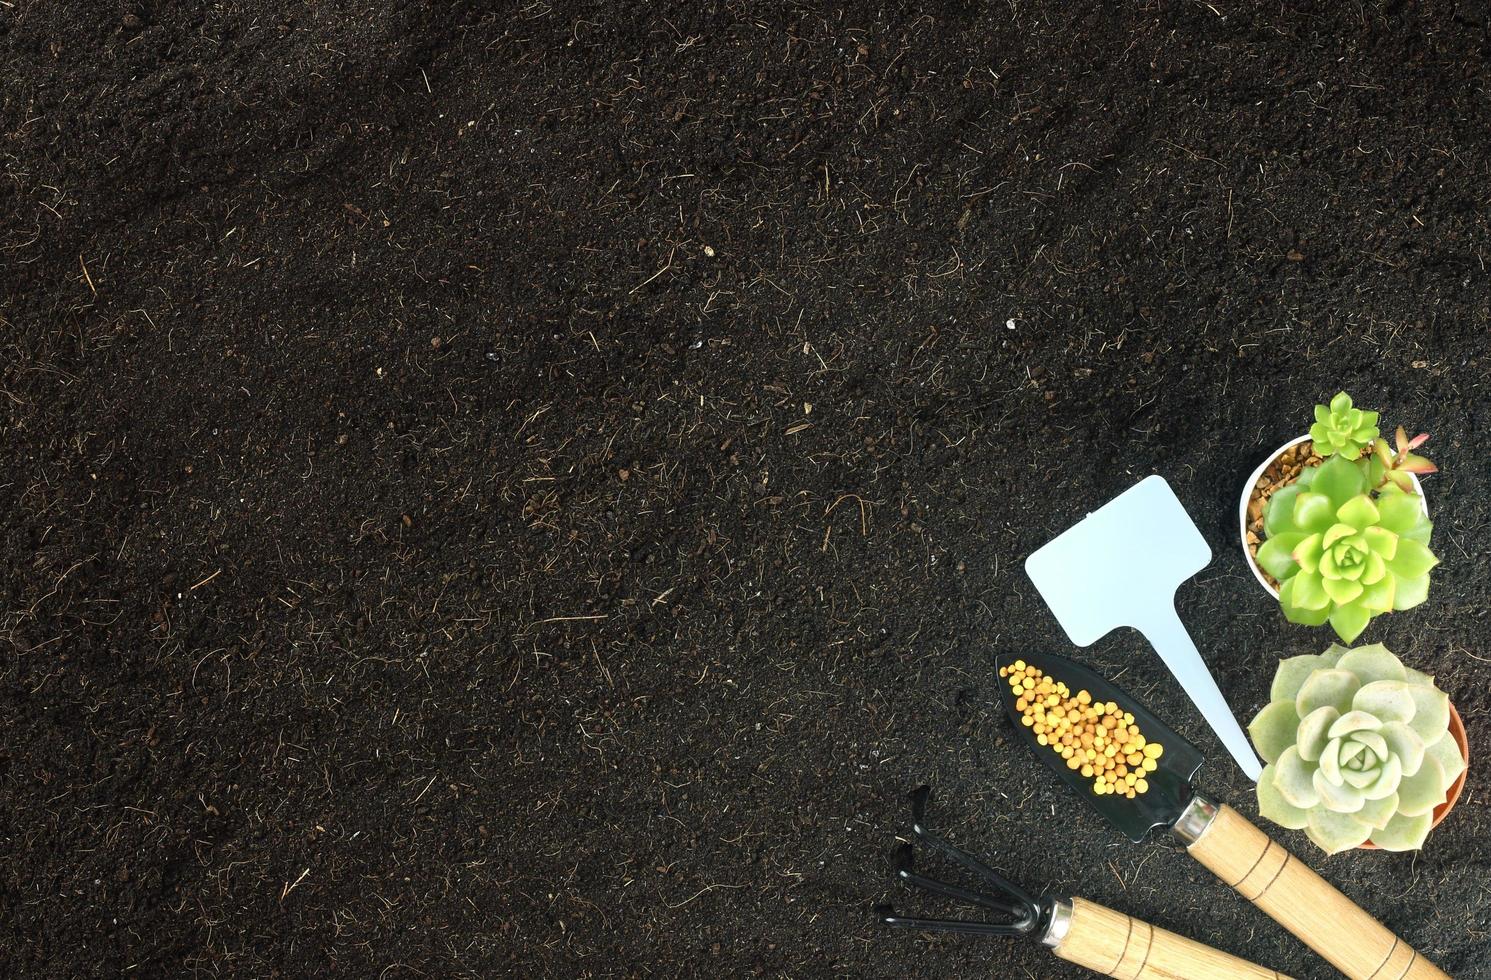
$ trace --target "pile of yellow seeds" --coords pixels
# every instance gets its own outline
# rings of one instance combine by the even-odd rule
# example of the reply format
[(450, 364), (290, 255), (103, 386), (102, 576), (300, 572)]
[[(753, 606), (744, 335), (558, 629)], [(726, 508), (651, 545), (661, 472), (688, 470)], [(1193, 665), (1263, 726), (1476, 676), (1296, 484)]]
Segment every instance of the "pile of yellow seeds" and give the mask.
[(1018, 659), (1011, 666), (1001, 667), (998, 674), (1010, 684), (1023, 725), (1032, 729), (1040, 746), (1047, 746), (1061, 755), (1069, 769), (1080, 770), (1083, 777), (1093, 779), (1093, 792), (1098, 795), (1115, 794), (1132, 799), (1150, 788), (1145, 775), (1155, 771), (1164, 746), (1146, 741), (1130, 712), (1121, 712), (1116, 702), (1095, 702), (1088, 690), (1082, 690), (1073, 695), (1065, 683), (1056, 681), (1032, 665)]

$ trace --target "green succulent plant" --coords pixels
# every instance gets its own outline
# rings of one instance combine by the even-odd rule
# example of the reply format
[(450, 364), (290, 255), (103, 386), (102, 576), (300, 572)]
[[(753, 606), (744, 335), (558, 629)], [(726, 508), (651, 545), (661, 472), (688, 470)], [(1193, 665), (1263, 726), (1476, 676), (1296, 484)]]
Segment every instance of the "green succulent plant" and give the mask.
[(1309, 429), (1315, 452), (1322, 457), (1338, 455), (1352, 461), (1362, 455), (1362, 451), (1381, 434), (1376, 424), (1380, 413), (1355, 408), (1350, 395), (1343, 391), (1334, 396), (1328, 406), (1316, 405), (1314, 411), (1316, 421)]
[(1288, 621), (1315, 626), (1329, 622), (1342, 641), (1353, 642), (1376, 614), (1418, 606), (1428, 595), (1430, 570), (1439, 562), (1427, 546), (1433, 526), (1423, 511), (1421, 498), (1390, 481), (1373, 491), (1363, 465), (1336, 454), (1317, 467), (1304, 468), (1296, 482), (1273, 494), (1264, 510), (1265, 539), (1256, 554), (1257, 563), (1279, 582), (1279, 601)]
[(1287, 828), (1305, 830), (1310, 839), (1329, 854), (1370, 842), (1385, 850), (1400, 851), (1420, 848), (1432, 826), (1433, 813), (1467, 765), (1458, 744), (1449, 733), (1450, 707), (1448, 696), (1434, 686), (1433, 678), (1406, 666), (1384, 646), (1378, 644), (1350, 649), (1334, 646), (1319, 656), (1300, 656), (1281, 661), (1273, 681), (1270, 702), (1248, 726), (1255, 745), (1267, 763), (1256, 787), (1261, 815)]

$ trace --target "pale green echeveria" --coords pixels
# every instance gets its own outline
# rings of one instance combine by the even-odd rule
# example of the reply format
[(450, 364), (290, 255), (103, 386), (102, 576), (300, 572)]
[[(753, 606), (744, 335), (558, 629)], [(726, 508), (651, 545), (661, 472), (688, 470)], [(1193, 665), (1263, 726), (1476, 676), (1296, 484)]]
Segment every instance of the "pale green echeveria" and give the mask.
[(1273, 682), (1270, 702), (1253, 720), (1248, 730), (1266, 763), (1257, 788), (1261, 815), (1283, 826), (1303, 831), (1328, 854), (1354, 848), (1369, 840), (1384, 850), (1400, 851), (1420, 848), (1430, 830), (1433, 812), (1466, 766), (1458, 745), (1449, 732), (1449, 697), (1434, 686), (1432, 677), (1406, 667), (1381, 643), (1349, 649), (1334, 646), (1323, 654), (1282, 660)]
[(1330, 623), (1342, 641), (1353, 642), (1376, 614), (1418, 606), (1428, 595), (1430, 570), (1439, 562), (1426, 545), (1433, 529), (1417, 496), (1390, 484), (1373, 497), (1361, 466), (1337, 455), (1315, 468), (1306, 468), (1298, 481), (1271, 496), (1263, 514), (1266, 539), (1257, 551), (1257, 563), (1280, 583), (1279, 600), (1288, 621), (1308, 625)]
[(1365, 448), (1379, 436), (1380, 431), (1377, 425), (1379, 413), (1355, 408), (1350, 396), (1343, 391), (1334, 396), (1329, 405), (1316, 405), (1314, 411), (1316, 421), (1309, 430), (1316, 454), (1325, 457), (1338, 454), (1349, 460), (1357, 459)]

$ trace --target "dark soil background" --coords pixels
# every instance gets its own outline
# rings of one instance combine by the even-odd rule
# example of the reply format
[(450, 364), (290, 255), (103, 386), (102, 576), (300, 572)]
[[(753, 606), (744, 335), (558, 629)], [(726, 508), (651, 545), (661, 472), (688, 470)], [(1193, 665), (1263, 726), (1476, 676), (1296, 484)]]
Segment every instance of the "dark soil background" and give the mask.
[[(43, 2), (0, 2), (0, 531), (5, 589), (0, 614), (0, 972), (7, 976), (1078, 977), (1034, 946), (890, 932), (874, 924), (873, 902), (937, 910), (889, 886), (886, 853), (910, 822), (903, 794), (930, 781), (940, 826), (1025, 884), (1081, 894), (1302, 978), (1331, 976), (1324, 963), (1166, 842), (1131, 846), (1075, 801), (1011, 736), (990, 664), (999, 651), (1071, 649), (1020, 570), (1026, 554), (1088, 510), (1154, 471), (1170, 480), (1217, 552), (1179, 605), (1240, 718), (1260, 708), (1277, 658), (1325, 648), (1330, 632), (1290, 626), (1252, 581), (1235, 541), (1237, 496), (1248, 470), (1341, 387), (1393, 423), (1428, 430), (1439, 569), (1430, 603), (1369, 628), (1454, 695), (1475, 746), (1488, 744), (1488, 604), (1491, 256), (1487, 12), (1482, 4), (1160, 2), (1131, 5), (1001, 2), (869, 8), (743, 3), (519, 4)], [(1280, 839), (1456, 977), (1491, 977), (1487, 766), (1477, 758), (1461, 804), (1420, 853), (1320, 855), (1296, 832)], [(1140, 638), (1121, 632), (1076, 655), (1116, 675), (1212, 756), (1206, 785), (1251, 814), (1251, 790)]]

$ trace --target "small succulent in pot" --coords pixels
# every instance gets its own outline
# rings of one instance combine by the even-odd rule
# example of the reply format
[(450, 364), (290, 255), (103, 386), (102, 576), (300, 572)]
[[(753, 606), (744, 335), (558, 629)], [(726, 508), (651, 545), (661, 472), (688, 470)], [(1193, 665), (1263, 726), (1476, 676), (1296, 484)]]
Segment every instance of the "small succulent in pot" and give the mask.
[[(1390, 453), (1375, 424), (1377, 415), (1354, 408), (1344, 391), (1333, 399), (1330, 406), (1316, 406), (1317, 423), (1311, 429), (1317, 453), (1326, 457), (1318, 466), (1305, 467), (1295, 482), (1270, 496), (1264, 510), (1264, 540), (1255, 556), (1259, 565), (1279, 582), (1279, 599), (1287, 620), (1306, 625), (1330, 624), (1343, 642), (1354, 642), (1376, 614), (1418, 606), (1428, 595), (1430, 570), (1439, 562), (1427, 546), (1433, 529), (1409, 475), (1435, 471), (1432, 463), (1412, 452), (1428, 438), (1425, 434), (1410, 440), (1400, 426), (1397, 431), (1398, 454)], [(1372, 453), (1362, 456), (1366, 439), (1371, 441)]]
[(1309, 432), (1316, 453), (1322, 456), (1341, 455), (1348, 459), (1356, 459), (1381, 434), (1377, 424), (1380, 413), (1356, 408), (1350, 395), (1343, 391), (1334, 396), (1328, 405), (1315, 405), (1315, 421)]
[(1420, 848), (1433, 824), (1433, 814), (1467, 764), (1455, 739), (1449, 734), (1450, 702), (1429, 676), (1406, 666), (1381, 644), (1348, 649), (1336, 645), (1321, 655), (1295, 657), (1282, 661), (1274, 678), (1269, 703), (1248, 726), (1255, 744), (1267, 763), (1257, 787), (1261, 815), (1285, 827), (1304, 830), (1313, 842), (1330, 854), (1359, 846), (1368, 840), (1384, 850), (1401, 851)]

